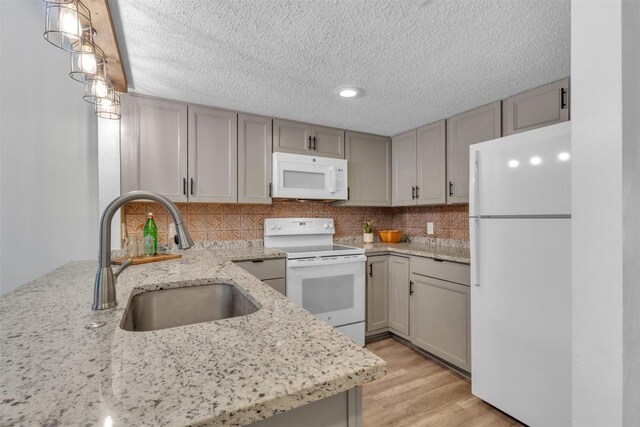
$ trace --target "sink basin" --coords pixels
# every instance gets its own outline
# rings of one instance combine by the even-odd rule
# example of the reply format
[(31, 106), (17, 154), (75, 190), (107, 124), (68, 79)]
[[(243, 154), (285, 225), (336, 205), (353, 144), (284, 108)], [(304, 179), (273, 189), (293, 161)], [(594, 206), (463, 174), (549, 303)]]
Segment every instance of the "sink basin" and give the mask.
[(129, 331), (150, 331), (247, 315), (255, 312), (259, 309), (234, 286), (226, 283), (214, 283), (202, 285), (149, 291), (137, 294), (131, 297), (120, 325), (122, 329)]

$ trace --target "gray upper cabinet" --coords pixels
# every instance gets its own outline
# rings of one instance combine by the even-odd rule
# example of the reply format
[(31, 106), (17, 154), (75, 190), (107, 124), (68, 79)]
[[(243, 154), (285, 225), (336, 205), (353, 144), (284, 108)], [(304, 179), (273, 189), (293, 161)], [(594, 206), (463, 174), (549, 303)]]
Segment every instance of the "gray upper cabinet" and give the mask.
[(445, 204), (446, 200), (446, 122), (443, 120), (393, 137), (393, 206)]
[(417, 136), (416, 129), (396, 136), (392, 140), (392, 148), (393, 152), (392, 157), (392, 183), (393, 187), (392, 196), (392, 202), (393, 206), (397, 206), (416, 205), (416, 140)]
[(391, 148), (391, 138), (353, 132), (346, 132), (346, 140), (345, 149), (348, 162), (348, 175), (349, 197), (348, 201), (336, 203), (340, 205), (361, 206), (391, 206), (391, 161), (392, 157)]
[(285, 152), (297, 154), (310, 154), (312, 149), (311, 134), (311, 125), (304, 123), (278, 119), (273, 119), (273, 152)]
[(278, 119), (273, 119), (273, 152), (284, 152), (296, 154), (316, 155), (325, 157), (344, 158), (344, 138), (345, 134), (343, 130), (319, 126), (314, 126), (309, 124), (286, 120)]
[(416, 204), (421, 205), (444, 204), (446, 201), (446, 123), (444, 119), (440, 121), (423, 127), (417, 130), (417, 175)]
[(409, 314), (410, 292), (409, 279), (410, 271), (409, 258), (393, 255), (389, 255), (389, 327), (395, 332), (405, 337), (409, 337)]
[(121, 141), (121, 191), (144, 190), (156, 192), (164, 195), (174, 202), (186, 202), (187, 164), (187, 106), (183, 104), (125, 95), (122, 102)]
[(189, 141), (188, 148), (189, 166), (188, 195), (189, 201), (216, 203), (237, 203), (237, 113), (209, 108), (188, 106)]
[(345, 156), (345, 141), (344, 143), (345, 133), (343, 130), (319, 126), (312, 126), (312, 153), (321, 156), (339, 158), (343, 159)]
[(501, 102), (497, 101), (479, 108), (463, 113), (446, 120), (447, 124), (446, 136), (447, 154), (447, 203), (468, 203), (469, 199), (469, 145), (501, 137)]
[(569, 105), (570, 101), (569, 90), (569, 77), (562, 80), (510, 97), (503, 102), (503, 135), (505, 136), (529, 130), (562, 122), (569, 120)]
[(388, 255), (376, 256), (368, 257), (367, 262), (366, 305), (366, 331), (370, 332), (389, 327), (389, 307), (388, 300), (389, 296), (388, 277)]
[(272, 148), (272, 122), (271, 118), (239, 113), (238, 120), (238, 203), (271, 204), (271, 186), (272, 164), (271, 160)]

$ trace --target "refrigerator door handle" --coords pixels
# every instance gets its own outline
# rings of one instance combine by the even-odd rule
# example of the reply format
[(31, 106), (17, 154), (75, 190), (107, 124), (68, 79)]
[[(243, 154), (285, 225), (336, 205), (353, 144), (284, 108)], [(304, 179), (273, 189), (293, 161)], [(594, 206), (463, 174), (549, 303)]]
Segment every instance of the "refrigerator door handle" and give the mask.
[(474, 246), (473, 247), (474, 256), (472, 257), (472, 261), (474, 272), (472, 283), (473, 287), (474, 286), (480, 287), (480, 241), (479, 243), (480, 234), (479, 230), (480, 220), (479, 218), (473, 218), (473, 231), (472, 229), (473, 234), (471, 238)]
[(475, 149), (474, 153), (473, 176), (473, 191), (472, 208), (470, 214), (472, 216), (476, 216), (480, 215), (479, 206), (479, 151)]

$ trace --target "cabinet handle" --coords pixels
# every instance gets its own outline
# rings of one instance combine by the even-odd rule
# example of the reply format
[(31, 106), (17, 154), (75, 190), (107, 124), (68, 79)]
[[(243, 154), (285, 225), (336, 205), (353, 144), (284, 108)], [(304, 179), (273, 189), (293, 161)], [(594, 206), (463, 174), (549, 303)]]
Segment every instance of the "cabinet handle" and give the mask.
[(413, 290), (413, 281), (411, 281), (409, 282), (410, 286), (410, 295), (413, 295), (414, 291)]
[(272, 196), (272, 183), (269, 183), (268, 186), (268, 197), (271, 198)]
[(449, 196), (453, 197), (453, 182), (449, 181)]
[(316, 138), (314, 135), (313, 140), (313, 148), (312, 148), (315, 152), (316, 150)]
[(190, 180), (190, 194), (193, 195), (194, 195), (194, 180), (192, 177)]
[(371, 278), (373, 274), (372, 267), (372, 263), (370, 263), (369, 266), (369, 275)]
[(309, 143), (308, 148), (310, 150), (312, 150), (312, 137), (310, 136), (309, 135), (308, 140)]
[(347, 192), (347, 200), (350, 200), (350, 188), (348, 185)]
[(265, 261), (263, 260), (253, 260), (250, 262), (255, 263), (262, 263)]
[(412, 200), (415, 200), (416, 198), (416, 190), (415, 186), (412, 186)]
[(419, 186), (414, 187), (416, 188), (416, 197), (414, 198), (418, 199), (420, 197), (419, 194)]
[(561, 88), (561, 109), (566, 109), (567, 105), (566, 100), (566, 92), (567, 92), (565, 88)]
[(186, 182), (186, 178), (183, 178), (183, 195), (187, 195)]

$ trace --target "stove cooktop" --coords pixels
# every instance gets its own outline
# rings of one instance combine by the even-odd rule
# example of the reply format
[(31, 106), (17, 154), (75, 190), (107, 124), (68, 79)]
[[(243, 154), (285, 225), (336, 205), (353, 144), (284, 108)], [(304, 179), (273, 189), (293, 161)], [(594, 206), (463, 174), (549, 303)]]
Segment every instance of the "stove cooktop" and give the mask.
[(317, 245), (315, 246), (281, 247), (277, 248), (287, 253), (287, 257), (291, 259), (296, 258), (335, 256), (363, 254), (365, 252), (364, 249), (350, 247), (338, 245)]

